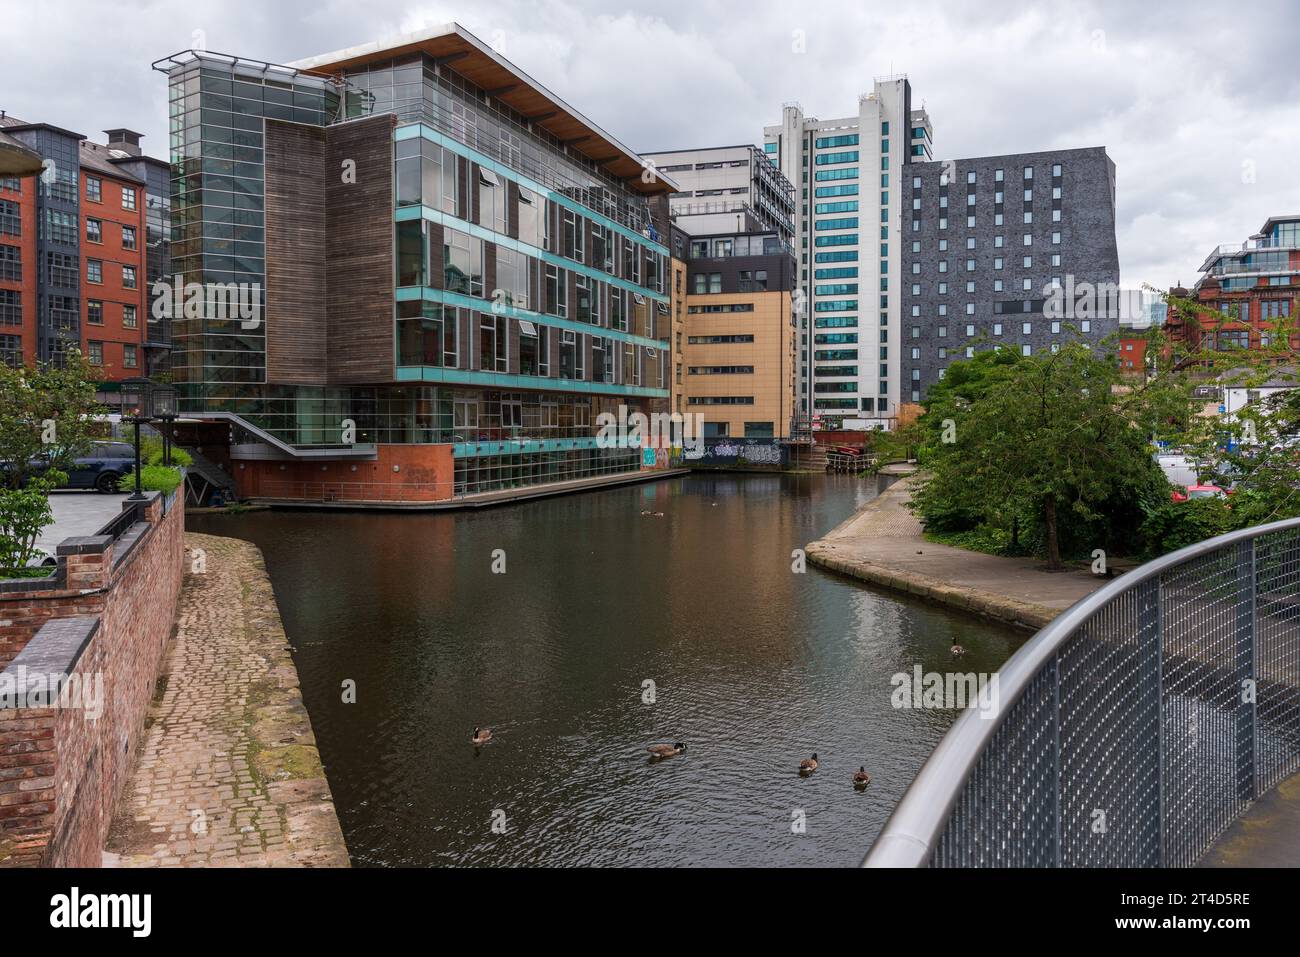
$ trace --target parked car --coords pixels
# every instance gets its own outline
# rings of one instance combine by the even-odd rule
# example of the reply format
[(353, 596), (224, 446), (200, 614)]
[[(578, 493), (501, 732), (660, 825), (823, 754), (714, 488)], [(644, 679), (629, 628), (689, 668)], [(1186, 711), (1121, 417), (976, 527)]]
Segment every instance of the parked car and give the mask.
[(1177, 502), (1184, 502), (1194, 499), (1217, 498), (1225, 498), (1229, 493), (1217, 485), (1203, 484), (1197, 484), (1184, 487), (1176, 487), (1172, 492), (1172, 501)]
[[(101, 492), (117, 492), (119, 478), (132, 472), (134, 468), (134, 448), (130, 443), (111, 441), (95, 441), (87, 453), (74, 459), (64, 470), (68, 476), (67, 482), (60, 487), (66, 489), (95, 489)], [(34, 460), (35, 471), (39, 473), (45, 463)]]

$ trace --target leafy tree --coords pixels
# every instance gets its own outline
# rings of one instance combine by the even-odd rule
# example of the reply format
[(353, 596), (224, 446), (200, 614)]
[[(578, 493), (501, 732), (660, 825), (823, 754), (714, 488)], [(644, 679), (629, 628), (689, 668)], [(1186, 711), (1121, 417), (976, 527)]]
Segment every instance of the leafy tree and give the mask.
[(1063, 555), (1088, 546), (1109, 547), (1116, 524), (1111, 517), (1124, 512), (1128, 527), (1137, 526), (1142, 499), (1169, 489), (1152, 457), (1151, 434), (1171, 430), (1188, 418), (1187, 392), (1173, 376), (1136, 384), (1122, 377), (1113, 354), (1076, 341), (1063, 344), (1058, 352), (1010, 358), (999, 351), (979, 353), (974, 360), (954, 363), (935, 392), (924, 420), (929, 437), (923, 462), (929, 473), (914, 501), (927, 526), (957, 530), (987, 522), (1013, 528), (1013, 539), (1021, 523), (1030, 524), (1040, 550), (1052, 569), (1063, 568)]
[(35, 479), (24, 489), (0, 489), (0, 577), (22, 571), (36, 553), (35, 543), (43, 529), (53, 521), (53, 513), (48, 501), (48, 493), (55, 482), (47, 479)]
[(47, 365), (13, 368), (0, 363), (0, 465), (0, 484), (11, 489), (20, 489), (28, 478), (49, 468), (66, 469), (72, 460), (87, 449), (95, 425), (93, 419), (102, 409), (95, 400), (96, 379), (90, 367), (76, 351), (70, 353), (62, 367)]

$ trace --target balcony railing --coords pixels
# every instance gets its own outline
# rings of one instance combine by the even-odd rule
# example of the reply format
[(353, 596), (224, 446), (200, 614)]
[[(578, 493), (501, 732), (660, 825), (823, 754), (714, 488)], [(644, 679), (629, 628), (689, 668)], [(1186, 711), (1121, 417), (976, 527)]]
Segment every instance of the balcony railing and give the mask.
[(1122, 867), (1192, 866), (1254, 799), (1300, 768), (1300, 518), (1231, 533), (1171, 553), (1128, 573), (1068, 609), (1014, 654), (998, 675), (996, 707), (964, 711), (932, 754), (889, 819), (866, 859), (866, 866)]

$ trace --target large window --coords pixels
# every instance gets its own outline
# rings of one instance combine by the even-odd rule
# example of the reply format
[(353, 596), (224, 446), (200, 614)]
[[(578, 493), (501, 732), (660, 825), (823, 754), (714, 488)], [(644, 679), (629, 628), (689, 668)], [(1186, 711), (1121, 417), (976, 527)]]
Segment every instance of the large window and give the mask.
[(497, 245), (496, 289), (492, 297), (494, 301), (522, 309), (528, 309), (529, 298), (527, 293), (528, 283), (528, 258), (522, 253)]
[(519, 190), (518, 217), (519, 241), (540, 248), (545, 248), (545, 237), (544, 220), (546, 207), (544, 198), (539, 194), (521, 186)]
[(571, 210), (562, 209), (562, 252), (565, 257), (580, 263), (585, 262), (584, 235), (583, 236), (584, 222), (583, 218)]
[(507, 219), (507, 188), (505, 182), (497, 177), (496, 173), (481, 167), (478, 169), (477, 184), (479, 204), (477, 221), (479, 225), (498, 233), (506, 233), (508, 228)]
[(546, 302), (546, 313), (566, 319), (568, 315), (567, 302), (567, 270), (548, 264), (545, 268)]
[(444, 282), (447, 290), (479, 297), (483, 296), (483, 241), (469, 236), (457, 230), (444, 228)]
[(480, 319), (480, 370), (492, 372), (508, 372), (508, 348), (507, 317), (490, 313), (482, 313)]
[(403, 301), (398, 303), (399, 364), (455, 368), (458, 363), (457, 336), (457, 308), (429, 302)]

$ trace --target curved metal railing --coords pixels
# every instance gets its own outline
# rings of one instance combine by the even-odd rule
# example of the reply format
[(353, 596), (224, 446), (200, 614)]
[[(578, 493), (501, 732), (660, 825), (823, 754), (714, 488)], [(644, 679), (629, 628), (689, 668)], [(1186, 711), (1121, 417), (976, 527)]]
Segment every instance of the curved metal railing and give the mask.
[(1300, 768), (1300, 518), (1239, 531), (1184, 548), (1132, 570), (1068, 609), (1015, 653), (997, 675), (997, 707), (965, 710), (943, 738), (883, 828), (864, 862), (869, 867), (1032, 866), (1041, 867), (1192, 866), (1254, 798)]

